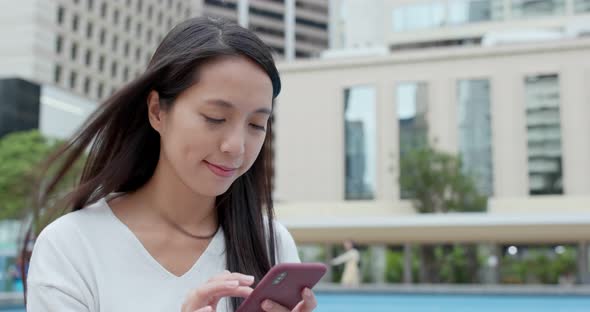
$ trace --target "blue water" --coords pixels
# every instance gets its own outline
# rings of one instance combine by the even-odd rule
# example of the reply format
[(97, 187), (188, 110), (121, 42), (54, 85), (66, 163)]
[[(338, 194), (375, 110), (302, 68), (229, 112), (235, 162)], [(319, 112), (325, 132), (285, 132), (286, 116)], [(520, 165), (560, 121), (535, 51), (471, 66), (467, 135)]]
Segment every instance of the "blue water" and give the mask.
[[(498, 312), (524, 312), (528, 311), (541, 312), (585, 312), (590, 311), (590, 296), (513, 296), (441, 295), (413, 295), (409, 294), (397, 295), (385, 294), (381, 295), (377, 294), (366, 295), (354, 294), (321, 294), (317, 295), (319, 305), (315, 312), (357, 312), (361, 311), (374, 312), (388, 312), (392, 311), (415, 312)], [(0, 312), (24, 312), (24, 308), (14, 307), (0, 307)]]
[(323, 294), (319, 294), (317, 312), (356, 312), (360, 311), (375, 312), (397, 311), (410, 312), (489, 312), (493, 311), (512, 312), (534, 311), (539, 312), (583, 312), (590, 311), (590, 296), (505, 296), (453, 295), (441, 295), (405, 294), (395, 295), (389, 294), (381, 295)]

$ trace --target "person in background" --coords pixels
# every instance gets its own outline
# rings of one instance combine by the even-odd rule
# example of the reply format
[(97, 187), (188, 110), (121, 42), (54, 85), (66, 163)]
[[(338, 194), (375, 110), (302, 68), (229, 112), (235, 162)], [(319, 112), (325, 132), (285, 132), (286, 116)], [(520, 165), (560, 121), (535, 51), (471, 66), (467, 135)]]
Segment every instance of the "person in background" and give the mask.
[(330, 264), (334, 266), (344, 263), (344, 269), (341, 280), (341, 285), (348, 287), (355, 287), (359, 286), (360, 282), (360, 276), (359, 267), (360, 255), (359, 251), (355, 247), (353, 240), (345, 240), (343, 244), (346, 251), (341, 255), (331, 260)]

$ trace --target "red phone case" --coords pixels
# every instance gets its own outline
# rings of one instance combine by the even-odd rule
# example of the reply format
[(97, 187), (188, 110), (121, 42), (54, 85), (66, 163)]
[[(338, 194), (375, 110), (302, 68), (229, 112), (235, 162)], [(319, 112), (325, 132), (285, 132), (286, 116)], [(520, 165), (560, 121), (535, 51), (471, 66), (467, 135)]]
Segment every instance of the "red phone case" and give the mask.
[[(302, 300), (301, 293), (304, 288), (312, 288), (322, 277), (326, 273), (327, 267), (321, 263), (282, 263), (272, 268), (263, 278), (251, 294), (238, 308), (236, 312), (262, 312), (261, 305), (264, 300), (269, 299), (291, 310)], [(279, 284), (273, 285), (273, 282), (284, 272), (287, 273)]]

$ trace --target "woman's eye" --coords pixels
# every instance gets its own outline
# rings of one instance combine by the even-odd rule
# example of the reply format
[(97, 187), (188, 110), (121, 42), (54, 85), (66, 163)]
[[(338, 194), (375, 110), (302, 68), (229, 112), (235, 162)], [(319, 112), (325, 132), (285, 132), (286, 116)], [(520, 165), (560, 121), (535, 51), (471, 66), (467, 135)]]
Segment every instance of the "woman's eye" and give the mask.
[(266, 128), (263, 126), (262, 126), (255, 124), (250, 124), (250, 126), (257, 130), (264, 131), (266, 131)]
[(203, 116), (207, 122), (214, 124), (220, 124), (224, 122), (226, 120), (224, 119), (219, 119), (213, 118), (203, 115)]

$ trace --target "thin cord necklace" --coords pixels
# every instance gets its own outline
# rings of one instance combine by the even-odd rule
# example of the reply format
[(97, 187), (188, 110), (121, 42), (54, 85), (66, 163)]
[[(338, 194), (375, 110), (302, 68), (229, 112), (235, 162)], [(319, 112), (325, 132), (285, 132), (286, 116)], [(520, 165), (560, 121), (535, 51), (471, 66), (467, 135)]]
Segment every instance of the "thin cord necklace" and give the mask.
[(164, 221), (183, 234), (192, 238), (202, 240), (208, 240), (214, 237), (218, 231), (220, 226), (218, 222), (216, 229), (211, 234), (207, 235), (196, 235), (189, 232), (176, 223), (171, 220), (162, 214), (161, 216), (164, 220)]

